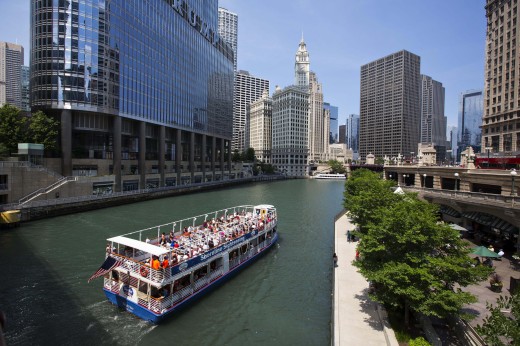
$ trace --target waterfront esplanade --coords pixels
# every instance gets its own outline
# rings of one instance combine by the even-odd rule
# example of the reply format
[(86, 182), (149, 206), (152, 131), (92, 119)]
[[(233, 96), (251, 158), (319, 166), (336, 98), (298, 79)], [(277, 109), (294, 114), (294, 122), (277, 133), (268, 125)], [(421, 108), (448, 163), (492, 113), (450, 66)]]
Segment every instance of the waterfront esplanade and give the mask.
[(114, 189), (118, 191), (222, 179), (231, 169), (230, 141), (232, 134), (233, 52), (218, 36), (218, 0), (120, 0), (104, 1), (57, 0), (49, 1), (31, 0), (31, 106), (33, 110), (42, 110), (60, 121), (59, 150), (53, 154), (56, 159), (48, 159), (47, 164), (63, 175), (115, 176)]
[(407, 165), (394, 166), (384, 165), (384, 178), (393, 180), (405, 190), (416, 192), (425, 199), (440, 206), (440, 211), (444, 220), (458, 224), (467, 228), (478, 237), (485, 239), (494, 239), (511, 252), (516, 252), (520, 251), (519, 231), (520, 227), (520, 209), (519, 184), (516, 180), (516, 171), (512, 170), (484, 169), (470, 169), (462, 167), (444, 166), (429, 166)]

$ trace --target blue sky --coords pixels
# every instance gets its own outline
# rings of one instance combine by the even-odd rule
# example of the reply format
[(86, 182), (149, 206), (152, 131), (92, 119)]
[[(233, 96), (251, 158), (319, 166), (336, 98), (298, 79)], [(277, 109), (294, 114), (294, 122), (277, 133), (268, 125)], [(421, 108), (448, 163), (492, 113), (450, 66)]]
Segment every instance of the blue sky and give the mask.
[[(283, 87), (293, 83), (295, 55), (302, 32), (310, 55), (311, 67), (323, 85), (325, 101), (339, 107), (340, 123), (344, 123), (347, 114), (359, 114), (359, 102), (360, 66), (369, 62), (403, 49), (421, 56), (421, 72), (443, 83), (446, 90), (445, 114), (448, 118), (448, 125), (456, 125), (459, 93), (471, 89), (482, 89), (484, 81), (484, 54), (486, 21), (483, 0), (261, 0), (219, 0), (220, 6), (239, 14), (238, 69), (248, 70), (252, 75), (270, 80), (272, 93), (276, 84)], [(26, 65), (28, 65), (29, 37), (29, 0), (0, 0), (0, 40), (22, 44), (26, 51)]]

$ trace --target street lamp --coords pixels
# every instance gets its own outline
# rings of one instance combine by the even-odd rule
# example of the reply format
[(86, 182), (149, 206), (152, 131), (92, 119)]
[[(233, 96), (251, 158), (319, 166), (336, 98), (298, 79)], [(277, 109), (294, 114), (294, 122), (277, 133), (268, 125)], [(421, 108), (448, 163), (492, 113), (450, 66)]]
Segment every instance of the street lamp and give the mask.
[(423, 188), (426, 188), (426, 186), (425, 186), (427, 174), (423, 174)]
[(406, 178), (409, 176), (407, 174), (403, 174), (404, 181), (403, 179), (404, 186), (407, 186)]
[(454, 173), (455, 179), (456, 179), (455, 186), (455, 191), (458, 191), (458, 183), (459, 173)]
[(486, 146), (485, 149), (487, 152), (487, 168), (491, 167), (490, 166), (490, 151), (494, 148), (492, 147)]
[(512, 180), (511, 196), (516, 196), (515, 185), (515, 178), (517, 174), (517, 171), (514, 169), (512, 169), (510, 173)]

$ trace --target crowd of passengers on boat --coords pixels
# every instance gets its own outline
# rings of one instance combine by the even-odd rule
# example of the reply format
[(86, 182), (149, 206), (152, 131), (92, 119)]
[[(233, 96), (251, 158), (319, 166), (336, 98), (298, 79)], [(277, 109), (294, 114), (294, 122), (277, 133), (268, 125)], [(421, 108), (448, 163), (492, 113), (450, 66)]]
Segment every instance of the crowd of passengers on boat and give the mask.
[[(268, 215), (257, 216), (250, 212), (235, 213), (226, 217), (214, 218), (210, 221), (205, 221), (201, 226), (190, 226), (184, 227), (183, 232), (177, 236), (172, 229), (167, 237), (164, 231), (159, 238), (151, 240), (146, 237), (146, 242), (169, 250), (168, 253), (160, 257), (153, 254), (148, 263), (141, 263), (155, 270), (163, 269), (177, 265), (192, 258), (207, 252), (218, 246), (239, 238), (243, 235), (257, 230), (262, 231), (266, 225), (275, 220), (275, 216)], [(130, 259), (134, 257), (133, 248), (127, 246), (122, 250), (117, 251), (109, 242), (106, 249), (108, 253), (125, 257)], [(147, 276), (148, 270), (141, 267), (142, 276)]]

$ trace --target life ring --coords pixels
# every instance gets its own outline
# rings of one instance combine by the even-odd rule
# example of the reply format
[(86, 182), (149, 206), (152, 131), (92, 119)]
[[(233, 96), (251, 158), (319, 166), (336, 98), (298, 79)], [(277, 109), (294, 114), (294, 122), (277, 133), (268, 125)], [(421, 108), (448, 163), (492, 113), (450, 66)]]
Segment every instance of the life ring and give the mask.
[(141, 266), (140, 268), (140, 272), (141, 276), (146, 277), (148, 276), (149, 272), (148, 268), (144, 267), (146, 266)]

